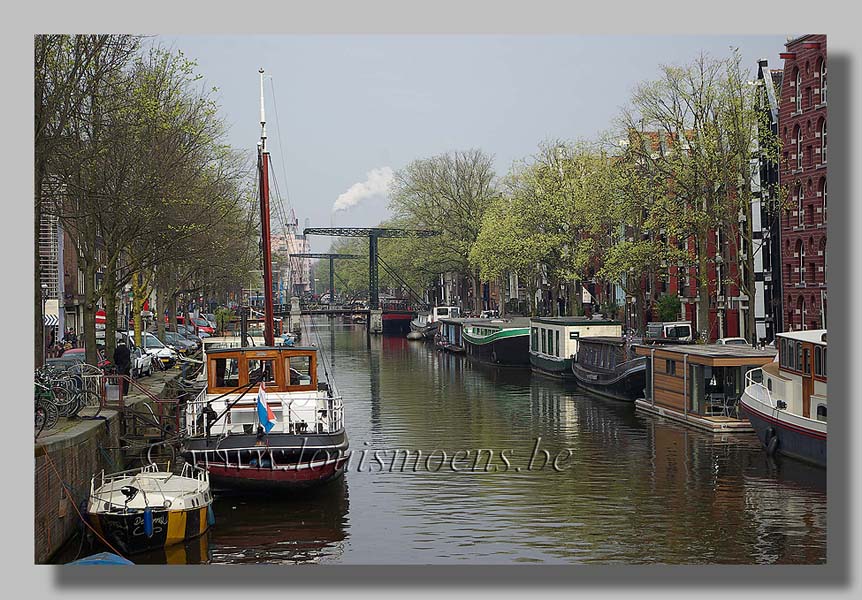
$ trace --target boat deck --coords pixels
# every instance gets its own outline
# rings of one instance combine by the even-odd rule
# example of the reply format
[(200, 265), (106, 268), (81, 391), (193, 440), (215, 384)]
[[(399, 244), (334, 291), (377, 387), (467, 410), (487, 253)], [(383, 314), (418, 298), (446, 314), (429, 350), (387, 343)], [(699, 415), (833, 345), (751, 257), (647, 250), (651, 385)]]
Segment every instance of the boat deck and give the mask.
[(671, 419), (694, 427), (702, 430), (714, 433), (753, 433), (754, 429), (748, 419), (738, 419), (721, 415), (703, 415), (687, 414), (665, 407), (653, 405), (644, 399), (639, 399), (635, 401), (636, 409), (655, 415)]

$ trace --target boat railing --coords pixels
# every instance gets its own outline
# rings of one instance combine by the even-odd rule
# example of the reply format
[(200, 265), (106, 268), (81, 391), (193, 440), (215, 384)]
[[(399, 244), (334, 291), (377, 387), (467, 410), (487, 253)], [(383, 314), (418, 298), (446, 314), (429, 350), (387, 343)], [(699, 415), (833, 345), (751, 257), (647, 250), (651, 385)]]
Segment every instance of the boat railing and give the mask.
[[(282, 413), (282, 418), (286, 419), (285, 430), (297, 431), (296, 424), (304, 424), (304, 429), (299, 433), (335, 433), (344, 428), (344, 419), (343, 400), (341, 396), (334, 394), (325, 398), (315, 397), (306, 399), (316, 402), (323, 400), (325, 404), (312, 412), (305, 410), (302, 415), (295, 414), (294, 401), (288, 399), (281, 401), (285, 409)], [(195, 398), (187, 403), (185, 409), (185, 432), (190, 437), (197, 437), (206, 434), (206, 428), (205, 419), (201, 417), (208, 402), (205, 388)]]
[(745, 376), (745, 393), (754, 399), (773, 408), (778, 407), (770, 391), (763, 383), (763, 373), (762, 369), (758, 368), (747, 372)]

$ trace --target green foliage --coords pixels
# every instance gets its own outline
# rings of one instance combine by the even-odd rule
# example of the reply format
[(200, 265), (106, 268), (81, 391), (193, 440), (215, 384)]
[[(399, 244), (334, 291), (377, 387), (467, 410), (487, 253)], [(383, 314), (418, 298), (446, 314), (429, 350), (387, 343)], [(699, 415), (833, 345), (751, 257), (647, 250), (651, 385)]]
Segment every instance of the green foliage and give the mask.
[(657, 308), (659, 319), (662, 321), (673, 321), (678, 320), (681, 309), (681, 302), (679, 296), (674, 294), (661, 295), (657, 303)]

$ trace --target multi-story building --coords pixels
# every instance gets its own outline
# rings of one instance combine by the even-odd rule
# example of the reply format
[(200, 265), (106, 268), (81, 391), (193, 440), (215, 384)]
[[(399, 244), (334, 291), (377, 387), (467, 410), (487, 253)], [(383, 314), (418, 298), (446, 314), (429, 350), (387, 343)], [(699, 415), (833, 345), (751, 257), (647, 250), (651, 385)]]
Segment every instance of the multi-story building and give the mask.
[(769, 69), (767, 58), (758, 61), (756, 105), (760, 117), (757, 144), (752, 157), (752, 169), (751, 232), (755, 282), (754, 304), (757, 341), (768, 343), (773, 341), (776, 333), (784, 331), (782, 304), (780, 215), (779, 164), (764, 142), (767, 136), (775, 139), (779, 134), (779, 91), (782, 87), (783, 71), (779, 69)]
[(295, 258), (291, 259), (288, 255), (310, 253), (310, 244), (305, 235), (300, 232), (298, 226), (298, 221), (292, 208), (288, 220), (281, 232), (271, 234), (271, 248), (273, 256), (273, 278), (274, 296), (277, 303), (288, 303), (290, 296), (296, 295), (301, 297), (311, 291), (311, 261), (307, 259)]
[(781, 215), (781, 248), (784, 330), (795, 330), (825, 328), (827, 324), (827, 255), (827, 52), (825, 35), (804, 35), (787, 41), (785, 52), (780, 55), (784, 62), (779, 108), (779, 123), (782, 145), (780, 182), (788, 197)]

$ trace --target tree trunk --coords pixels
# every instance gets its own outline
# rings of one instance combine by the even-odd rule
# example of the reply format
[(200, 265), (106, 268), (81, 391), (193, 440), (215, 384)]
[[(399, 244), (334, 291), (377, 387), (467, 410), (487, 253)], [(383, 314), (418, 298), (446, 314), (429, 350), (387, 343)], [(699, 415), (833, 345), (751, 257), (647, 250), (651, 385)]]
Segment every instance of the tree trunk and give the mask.
[(558, 298), (559, 300), (559, 283), (555, 278), (551, 284), (551, 316), (560, 316)]
[[(40, 235), (41, 231), (42, 203), (42, 184), (47, 169), (45, 158), (38, 152), (35, 175), (34, 246), (34, 307), (35, 321), (34, 325), (35, 367), (41, 366), (45, 362), (44, 313), (44, 302), (41, 285)], [(62, 330), (64, 324), (60, 323), (58, 327)]]
[(161, 316), (163, 312), (162, 307), (162, 300), (166, 295), (160, 281), (155, 286), (155, 306), (151, 307), (157, 328), (157, 337), (164, 340), (165, 326), (164, 318)]
[[(106, 358), (112, 358), (112, 352), (116, 345), (117, 319), (116, 321), (118, 299), (114, 286), (103, 286), (103, 297), (106, 315), (105, 344)], [(105, 281), (108, 281), (108, 274), (106, 273)]]
[(87, 363), (95, 366), (98, 362), (96, 345), (95, 326), (95, 316), (97, 303), (99, 295), (95, 287), (95, 275), (96, 271), (95, 259), (84, 260), (84, 296), (85, 300), (83, 308), (83, 313), (84, 343)]
[(698, 267), (697, 287), (698, 291), (697, 296), (698, 301), (697, 306), (697, 322), (696, 326), (698, 334), (698, 343), (708, 343), (710, 335), (709, 314), (709, 280), (707, 256), (707, 246), (705, 236), (698, 236), (696, 244)]
[(140, 347), (142, 344), (142, 319), (141, 314), (143, 307), (145, 296), (145, 286), (142, 284), (140, 274), (137, 273), (132, 276), (132, 287), (133, 299), (132, 306), (134, 325), (134, 330), (135, 344)]
[(481, 286), (481, 282), (478, 270), (474, 270), (471, 274), (471, 286), (473, 290), (473, 310), (476, 315), (481, 314), (482, 307)]

